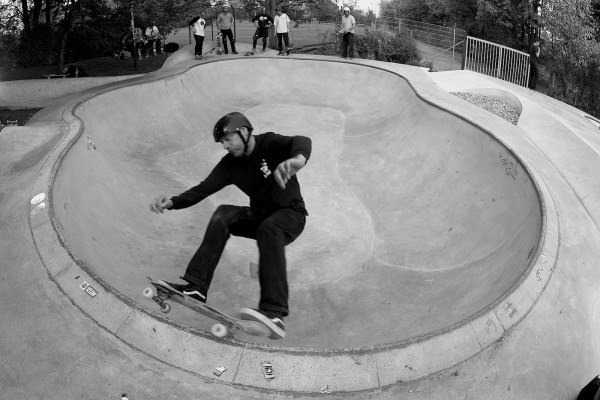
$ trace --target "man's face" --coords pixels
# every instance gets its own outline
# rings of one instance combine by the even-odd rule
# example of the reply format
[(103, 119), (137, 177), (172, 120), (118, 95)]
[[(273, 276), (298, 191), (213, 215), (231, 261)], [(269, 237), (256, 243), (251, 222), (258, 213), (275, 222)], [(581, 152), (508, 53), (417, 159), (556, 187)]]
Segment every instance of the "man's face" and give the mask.
[[(235, 157), (240, 157), (244, 155), (244, 150), (245, 146), (244, 143), (240, 137), (239, 134), (234, 132), (229, 134), (223, 138), (222, 138), (220, 142), (223, 146), (226, 151), (231, 154)], [(241, 133), (245, 136), (247, 131), (245, 128), (241, 128)]]
[(276, 11), (278, 16), (281, 16), (282, 12), (281, 10), (278, 10)]
[(226, 13), (230, 10), (229, 9), (228, 7), (223, 7), (223, 12)]
[(344, 13), (345, 16), (349, 16), (350, 12), (347, 10), (345, 10)]

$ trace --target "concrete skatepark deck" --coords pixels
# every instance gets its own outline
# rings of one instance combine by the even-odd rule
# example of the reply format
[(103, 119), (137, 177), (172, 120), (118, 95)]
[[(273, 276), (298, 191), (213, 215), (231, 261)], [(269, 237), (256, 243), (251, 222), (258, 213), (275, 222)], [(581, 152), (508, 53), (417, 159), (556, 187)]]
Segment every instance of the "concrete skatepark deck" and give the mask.
[[(54, 110), (47, 108), (25, 128), (38, 140), (26, 145), (15, 140), (17, 129), (2, 133), (3, 179), (38, 169), (27, 196), (32, 237), (47, 271), (45, 291), (58, 287), (82, 312), (113, 336), (147, 357), (211, 382), (214, 366), (227, 363), (231, 372), (219, 380), (247, 390), (310, 395), (327, 386), (336, 392), (400, 393), (417, 388), (436, 397), (435, 376), (447, 380), (450, 368), (475, 374), (478, 365), (502, 362), (509, 369), (534, 331), (547, 333), (545, 345), (562, 341), (543, 328), (554, 324), (539, 314), (552, 312), (588, 327), (569, 339), (592, 347), (578, 361), (594, 375), (598, 342), (590, 334), (598, 324), (598, 314), (568, 312), (578, 300), (591, 310), (599, 297), (577, 298), (545, 289), (556, 281), (556, 273), (580, 275), (575, 271), (561, 271), (561, 265), (582, 268), (590, 278), (599, 276), (588, 264), (598, 250), (586, 247), (584, 265), (564, 258), (596, 236), (597, 189), (580, 181), (589, 165), (597, 165), (598, 137), (582, 113), (524, 89), (466, 72), (429, 74), (422, 69), (364, 61), (361, 65), (300, 56), (294, 59), (236, 58), (189, 67), (184, 63), (155, 75), (117, 83), (70, 98)], [(246, 112), (258, 132), (271, 130), (287, 134), (304, 134), (313, 138), (314, 154), (300, 178), (310, 215), (305, 233), (288, 250), (292, 313), (286, 323), (288, 336), (283, 342), (215, 340), (205, 335), (207, 321), (174, 309), (167, 319), (140, 306), (145, 276), (178, 277), (200, 240), (211, 212), (219, 203), (244, 203), (244, 197), (229, 189), (190, 209), (154, 217), (147, 209), (148, 200), (157, 193), (176, 194), (199, 181), (224, 152), (209, 139), (216, 118), (232, 110)], [(256, 302), (257, 283), (249, 278), (248, 263), (257, 257), (253, 242), (233, 238), (229, 243), (210, 291), (210, 301), (227, 311)], [(521, 119), (516, 127), (450, 95), (449, 91), (485, 89), (513, 94), (522, 104)], [(291, 95), (279, 100), (259, 90), (272, 82), (285, 82)], [(559, 138), (588, 163), (580, 169), (555, 146)], [(459, 379), (449, 390), (461, 393), (480, 379), (481, 374)], [(275, 366), (276, 380), (265, 380), (257, 366), (267, 358)], [(210, 82), (227, 81), (237, 90), (218, 98)], [(515, 379), (507, 393), (518, 398), (528, 391), (526, 383)], [(147, 96), (160, 99), (153, 110), (136, 106)], [(571, 368), (570, 391), (590, 380), (588, 374), (575, 381)], [(62, 117), (53, 126), (42, 120), (58, 110)], [(539, 115), (553, 109), (554, 122)], [(548, 125), (543, 135), (536, 133), (540, 122)], [(29, 202), (37, 194), (48, 196), (42, 201)], [(576, 220), (577, 230), (563, 230)], [(516, 343), (498, 345), (513, 336)], [(56, 134), (43, 132), (50, 125)], [(29, 153), (27, 145), (41, 149)]]

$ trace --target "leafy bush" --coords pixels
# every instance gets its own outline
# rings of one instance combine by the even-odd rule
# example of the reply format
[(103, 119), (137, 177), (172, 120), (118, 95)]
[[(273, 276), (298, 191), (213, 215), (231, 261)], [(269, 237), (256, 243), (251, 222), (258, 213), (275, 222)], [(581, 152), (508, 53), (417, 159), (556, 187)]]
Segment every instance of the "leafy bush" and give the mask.
[[(364, 35), (359, 34), (355, 35), (354, 46), (355, 56), (366, 59), (372, 59), (404, 64), (409, 63), (413, 65), (420, 65), (420, 54), (413, 39), (404, 34), (377, 30), (371, 30), (367, 28)], [(340, 48), (341, 44), (339, 43), (324, 45), (310, 52), (326, 55), (339, 55), (341, 52)], [(336, 33), (329, 33), (330, 42), (335, 41)]]
[(26, 67), (48, 65), (53, 65), (56, 59), (56, 37), (52, 27), (46, 24), (39, 24), (29, 30), (25, 30), (21, 32), (21, 36), (18, 45), (18, 51), (16, 61), (19, 66)]
[(18, 39), (19, 37), (18, 33), (9, 31), (0, 34), (0, 66), (11, 67), (15, 65), (17, 61), (18, 43), (19, 43)]
[(365, 29), (365, 35), (357, 35), (355, 38), (355, 51), (361, 58), (372, 59), (404, 64), (410, 61), (419, 60), (420, 56), (414, 40), (408, 36), (402, 33), (394, 33), (387, 31)]
[(67, 62), (72, 62), (104, 56), (111, 55), (121, 47), (119, 37), (111, 37), (104, 28), (101, 32), (95, 28), (84, 25), (79, 25), (69, 34), (67, 47), (69, 51)]

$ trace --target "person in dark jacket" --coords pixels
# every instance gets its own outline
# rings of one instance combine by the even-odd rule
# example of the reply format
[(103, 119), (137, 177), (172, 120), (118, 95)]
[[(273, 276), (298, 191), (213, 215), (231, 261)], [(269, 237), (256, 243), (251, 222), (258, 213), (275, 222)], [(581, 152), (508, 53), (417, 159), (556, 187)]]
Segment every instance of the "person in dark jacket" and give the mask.
[(275, 339), (285, 337), (283, 318), (289, 314), (285, 246), (293, 242), (302, 232), (305, 226), (307, 213), (296, 174), (305, 166), (311, 154), (312, 144), (310, 138), (302, 136), (286, 136), (270, 132), (254, 135), (251, 123), (242, 113), (232, 112), (222, 117), (216, 124), (213, 131), (214, 140), (222, 144), (227, 153), (200, 184), (177, 196), (171, 197), (160, 195), (151, 202), (150, 210), (156, 213), (190, 207), (229, 185), (235, 185), (249, 197), (249, 206), (221, 205), (216, 209), (209, 223), (201, 245), (191, 260), (183, 277), (184, 283), (159, 282), (205, 303), (213, 275), (228, 239), (232, 235), (256, 239), (259, 252), (259, 279), (261, 291), (258, 309), (240, 309), (241, 318), (261, 322), (271, 330), (270, 337)]
[(262, 38), (262, 52), (264, 53), (266, 50), (267, 41), (269, 34), (269, 29), (273, 24), (273, 18), (267, 14), (267, 10), (263, 6), (261, 14), (255, 16), (252, 20), (256, 28), (255, 33), (253, 37), (253, 42), (252, 51), (256, 52), (257, 39)]
[(539, 72), (539, 68), (540, 42), (539, 38), (535, 38), (530, 48), (530, 68), (529, 89), (536, 89)]

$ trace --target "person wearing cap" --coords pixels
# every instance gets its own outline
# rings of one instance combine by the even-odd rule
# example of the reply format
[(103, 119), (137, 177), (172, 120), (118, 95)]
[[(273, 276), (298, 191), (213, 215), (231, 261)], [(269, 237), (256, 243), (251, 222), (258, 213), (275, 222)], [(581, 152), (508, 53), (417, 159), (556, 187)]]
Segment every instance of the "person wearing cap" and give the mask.
[(267, 11), (265, 7), (262, 7), (261, 14), (253, 17), (252, 21), (255, 25), (256, 29), (255, 33), (253, 37), (253, 44), (252, 51), (255, 52), (256, 50), (257, 39), (262, 38), (263, 47), (262, 48), (263, 54), (266, 50), (267, 39), (269, 35), (269, 29), (273, 22), (273, 18), (267, 14)]
[(283, 10), (279, 7), (275, 9), (277, 14), (275, 17), (274, 22), (278, 43), (278, 55), (283, 55), (282, 41), (284, 41), (287, 49), (289, 46), (289, 42), (290, 20), (288, 15), (282, 11)]
[(239, 236), (256, 240), (259, 252), (259, 270), (260, 298), (257, 309), (240, 309), (240, 318), (260, 322), (269, 328), (273, 339), (286, 337), (283, 319), (289, 314), (287, 273), (285, 253), (285, 246), (291, 243), (302, 233), (308, 216), (296, 174), (306, 165), (311, 154), (312, 143), (310, 138), (303, 136), (287, 136), (269, 132), (253, 136), (253, 128), (249, 120), (240, 112), (232, 112), (219, 119), (213, 129), (214, 141), (222, 144), (227, 153), (200, 184), (176, 196), (170, 197), (161, 194), (150, 203), (150, 210), (156, 213), (187, 208), (196, 204), (229, 185), (235, 185), (249, 197), (249, 206), (221, 205), (217, 207), (210, 220), (200, 247), (190, 261), (181, 283), (157, 282), (200, 301), (205, 303), (213, 275), (230, 235)]
[(350, 15), (350, 11), (349, 7), (344, 7), (343, 11), (342, 22), (342, 26), (341, 33), (343, 34), (342, 49), (342, 58), (347, 58), (354, 59), (354, 34), (356, 22), (354, 17)]
[(226, 54), (228, 54), (228, 50), (227, 39), (228, 38), (231, 44), (232, 54), (238, 54), (235, 47), (235, 40), (233, 34), (232, 27), (234, 23), (234, 18), (229, 9), (229, 5), (222, 5), (222, 12), (218, 15), (216, 23), (217, 28), (221, 33), (224, 52)]

